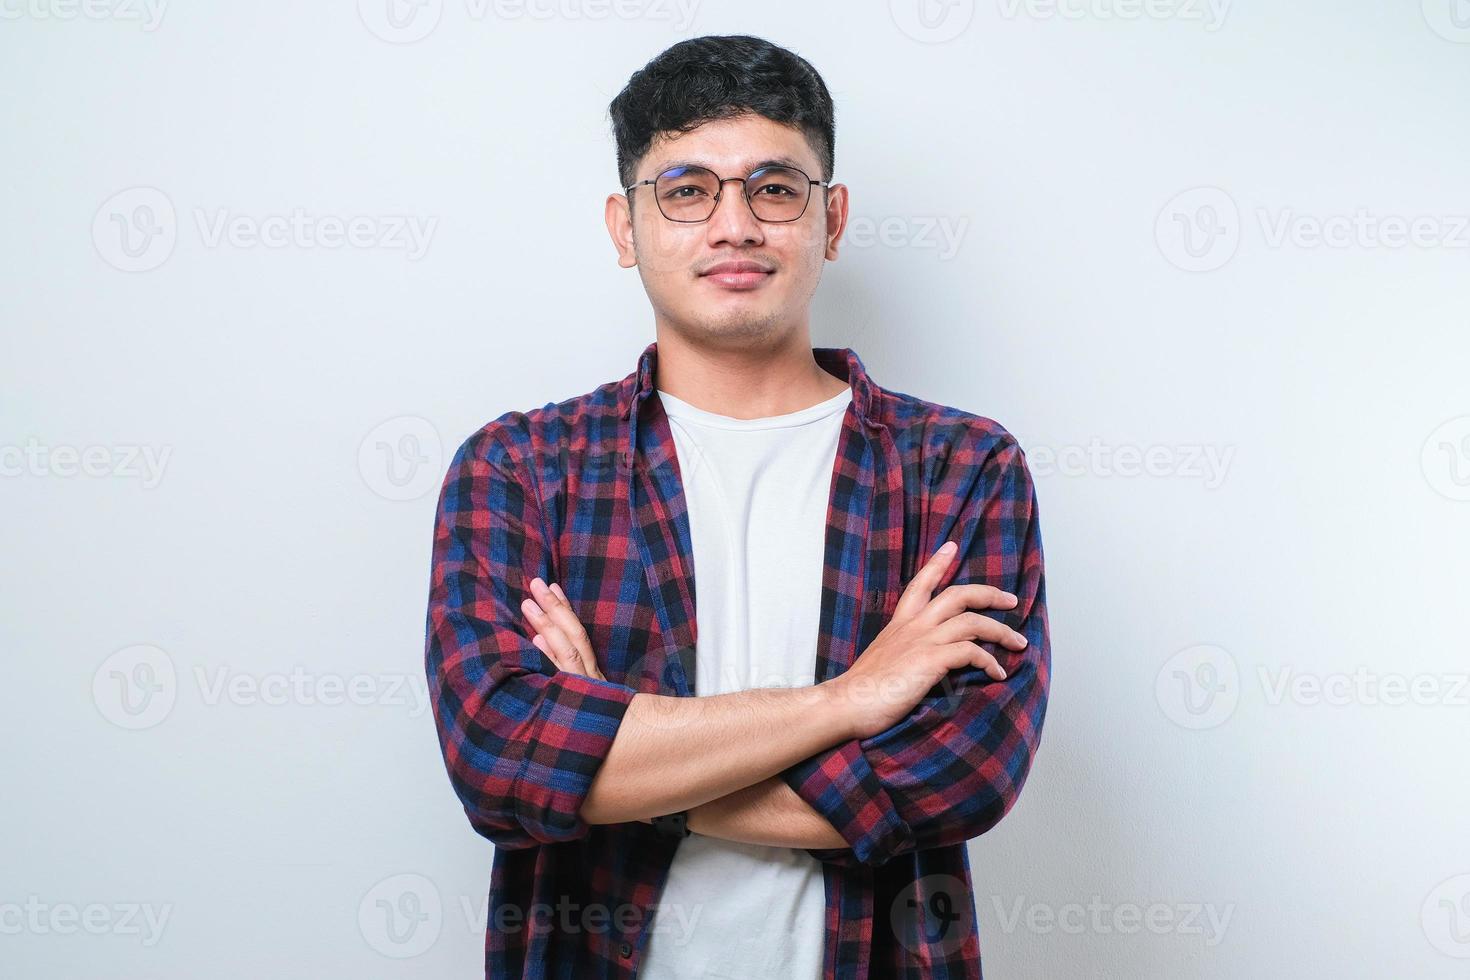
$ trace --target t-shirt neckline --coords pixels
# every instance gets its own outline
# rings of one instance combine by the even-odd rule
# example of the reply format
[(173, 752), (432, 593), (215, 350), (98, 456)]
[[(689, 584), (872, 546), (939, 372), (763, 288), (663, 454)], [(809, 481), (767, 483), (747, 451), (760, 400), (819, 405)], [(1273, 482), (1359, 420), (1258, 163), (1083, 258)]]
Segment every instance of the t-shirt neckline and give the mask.
[(844, 408), (851, 399), (852, 392), (850, 386), (827, 399), (791, 413), (747, 419), (741, 419), (715, 413), (699, 408), (660, 389), (655, 389), (668, 416), (716, 428), (744, 430), (755, 430), (788, 427), (807, 424), (828, 416)]

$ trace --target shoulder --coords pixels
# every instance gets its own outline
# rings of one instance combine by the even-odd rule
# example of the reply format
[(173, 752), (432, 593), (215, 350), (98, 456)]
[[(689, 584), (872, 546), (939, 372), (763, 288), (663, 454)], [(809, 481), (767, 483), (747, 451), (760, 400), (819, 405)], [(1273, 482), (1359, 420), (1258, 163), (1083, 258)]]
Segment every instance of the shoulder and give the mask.
[(947, 468), (956, 464), (976, 467), (1025, 470), (1025, 454), (1018, 439), (1001, 423), (990, 417), (921, 398), (911, 394), (879, 387), (883, 404), (882, 415), (906, 464), (925, 465), (926, 470), (932, 470), (942, 463)]
[(456, 460), (471, 457), (505, 466), (523, 466), (546, 455), (557, 456), (569, 452), (580, 454), (615, 451), (620, 428), (619, 389), (622, 382), (608, 382), (588, 392), (529, 409), (506, 411), (464, 438), (456, 454)]

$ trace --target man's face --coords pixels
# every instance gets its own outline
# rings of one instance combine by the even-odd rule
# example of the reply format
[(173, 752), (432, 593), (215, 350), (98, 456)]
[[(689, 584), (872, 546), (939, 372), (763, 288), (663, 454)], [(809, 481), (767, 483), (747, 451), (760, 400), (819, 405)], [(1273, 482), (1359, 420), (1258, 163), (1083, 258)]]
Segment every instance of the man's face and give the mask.
[[(713, 215), (702, 223), (682, 223), (669, 220), (659, 211), (653, 184), (639, 184), (628, 195), (610, 195), (606, 208), (607, 223), (623, 267), (637, 267), (659, 324), (704, 344), (736, 348), (774, 338), (806, 324), (810, 302), (826, 260), (835, 259), (847, 212), (846, 187), (836, 184), (826, 192), (813, 184), (805, 212), (793, 222), (772, 222), (756, 219), (746, 199), (741, 181), (726, 181)], [(798, 129), (749, 114), (704, 124), (688, 133), (658, 137), (638, 165), (634, 180), (653, 179), (672, 166), (698, 164), (724, 178), (745, 177), (760, 166), (775, 162), (795, 166), (813, 179), (828, 179), (806, 138)], [(753, 263), (760, 273), (720, 273), (728, 263)]]

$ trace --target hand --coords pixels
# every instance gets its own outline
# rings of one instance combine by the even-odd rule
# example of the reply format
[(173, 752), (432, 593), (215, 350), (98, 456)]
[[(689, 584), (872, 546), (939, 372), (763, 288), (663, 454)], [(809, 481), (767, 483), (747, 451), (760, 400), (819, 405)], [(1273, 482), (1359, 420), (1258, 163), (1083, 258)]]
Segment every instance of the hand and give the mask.
[[(537, 576), (530, 583), (533, 597), (524, 600), (521, 608), (531, 625), (532, 641), (561, 671), (580, 674), (602, 680), (606, 679), (597, 666), (595, 655), (587, 633), (559, 586), (553, 583), (549, 586)], [(635, 821), (652, 826), (652, 817), (640, 817)]]
[(538, 577), (531, 580), (532, 596), (524, 600), (521, 608), (531, 625), (532, 641), (560, 670), (589, 676), (598, 680), (606, 680), (599, 669), (589, 636), (558, 585), (548, 585)]
[(850, 720), (852, 738), (870, 737), (900, 721), (949, 671), (968, 666), (979, 667), (997, 681), (1008, 676), (997, 660), (975, 640), (987, 640), (1018, 651), (1028, 645), (1025, 637), (996, 620), (967, 609), (1011, 609), (1017, 604), (1016, 596), (985, 584), (950, 585), (936, 597), (933, 592), (954, 560), (957, 546), (948, 541), (917, 573), (900, 598), (891, 620), (846, 672), (822, 684), (828, 685), (840, 712)]

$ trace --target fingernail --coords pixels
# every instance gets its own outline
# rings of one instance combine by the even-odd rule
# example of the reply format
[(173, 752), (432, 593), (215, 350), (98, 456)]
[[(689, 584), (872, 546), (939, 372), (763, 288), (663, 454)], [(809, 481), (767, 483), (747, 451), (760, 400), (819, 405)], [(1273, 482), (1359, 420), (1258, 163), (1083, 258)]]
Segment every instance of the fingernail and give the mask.
[(554, 583), (550, 587), (551, 591), (555, 593), (557, 597), (566, 602), (566, 597), (561, 588), (558, 584)]
[(939, 549), (939, 553), (947, 555), (953, 553), (957, 548), (957, 544), (953, 541), (948, 541)]

